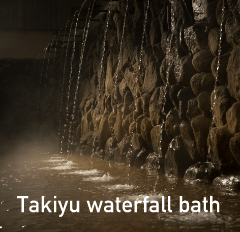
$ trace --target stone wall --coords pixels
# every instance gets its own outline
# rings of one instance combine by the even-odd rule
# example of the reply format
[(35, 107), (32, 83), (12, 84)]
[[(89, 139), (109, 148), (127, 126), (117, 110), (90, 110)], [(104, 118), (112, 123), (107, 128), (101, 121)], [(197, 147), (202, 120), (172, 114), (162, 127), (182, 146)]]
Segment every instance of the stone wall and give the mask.
[[(97, 107), (97, 96), (100, 54), (103, 38), (103, 22), (91, 29), (87, 42), (81, 74), (81, 80), (78, 98), (79, 102), (77, 112), (76, 127), (74, 131), (74, 146), (79, 153), (86, 155), (91, 155), (94, 148), (94, 154), (106, 159), (128, 164), (138, 167), (146, 167), (159, 163), (161, 171), (165, 171), (166, 175), (183, 176), (187, 169), (198, 162), (204, 162), (211, 161), (217, 170), (225, 173), (240, 169), (240, 66), (240, 41), (239, 37), (240, 27), (240, 1), (234, 0), (226, 0), (223, 21), (223, 32), (219, 74), (215, 90), (216, 72), (218, 57), (218, 49), (222, 11), (222, 0), (203, 1), (175, 0), (174, 27), (171, 32), (170, 5), (168, 0), (152, 0), (150, 3), (143, 50), (142, 69), (138, 70), (144, 15), (146, 8), (146, 1), (129, 0), (129, 4), (119, 72), (116, 85), (114, 79), (119, 49), (119, 44), (123, 28), (125, 1), (120, 0), (118, 4), (116, 11), (112, 12), (107, 35), (107, 42), (104, 67), (100, 88), (100, 107)], [(73, 93), (78, 69), (79, 53), (81, 47), (79, 42), (73, 64), (74, 75), (72, 89)], [(167, 80), (167, 71), (169, 71), (169, 84), (165, 99), (164, 92), (164, 86)], [(167, 48), (171, 37), (171, 48), (170, 52), (171, 62), (166, 58)], [(166, 120), (162, 135), (160, 126), (163, 119)], [(66, 119), (63, 112), (61, 121), (62, 129)], [(70, 100), (70, 113), (73, 102), (73, 94)], [(161, 111), (165, 103), (164, 113)]]

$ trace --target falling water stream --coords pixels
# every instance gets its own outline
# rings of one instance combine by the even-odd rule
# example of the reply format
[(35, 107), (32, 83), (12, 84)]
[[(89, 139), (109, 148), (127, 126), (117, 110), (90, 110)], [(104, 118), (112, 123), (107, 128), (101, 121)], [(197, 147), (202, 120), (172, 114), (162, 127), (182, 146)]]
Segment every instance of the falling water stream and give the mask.
[(90, 25), (90, 21), (92, 16), (93, 10), (96, 0), (92, 0), (89, 6), (87, 16), (83, 33), (83, 39), (81, 47), (80, 58), (79, 63), (78, 74), (75, 92), (73, 102), (73, 111), (72, 113), (70, 122), (69, 126), (68, 145), (67, 152), (69, 155), (71, 151), (70, 149), (70, 145), (73, 145), (73, 133), (74, 123), (76, 111), (76, 106), (78, 93), (79, 87), (80, 77), (83, 60), (84, 53), (85, 49), (86, 41), (87, 41), (88, 33)]
[[(97, 104), (95, 110), (95, 116), (94, 131), (96, 134), (97, 118), (99, 109), (100, 101), (100, 96), (101, 86), (102, 78), (103, 66), (105, 55), (106, 44), (107, 38), (107, 34), (109, 23), (111, 10), (112, 4), (112, 0), (111, 0), (108, 6), (107, 18), (106, 19), (105, 27), (103, 41), (102, 50), (100, 60), (100, 68), (98, 78), (98, 83), (97, 100)], [(94, 149), (96, 145), (96, 140), (97, 139), (93, 139), (93, 148), (92, 150), (91, 161), (95, 151)], [(98, 136), (94, 137), (96, 138)]]
[[(59, 131), (61, 131), (61, 122), (63, 106), (64, 87), (65, 80), (66, 68), (68, 53), (69, 46), (70, 42), (71, 34), (73, 26), (73, 22), (76, 16), (77, 12), (79, 12), (78, 15), (78, 19), (84, 5), (87, 0), (85, 0), (82, 4), (80, 8), (74, 14), (71, 24), (69, 32), (68, 41), (67, 41), (65, 58), (63, 67), (62, 82), (61, 98), (60, 103), (59, 120)], [(66, 121), (64, 125), (62, 137), (61, 135), (60, 152), (61, 154), (63, 151), (63, 143), (65, 138), (67, 126), (68, 119), (68, 115), (69, 99), (70, 96), (68, 94), (67, 98), (66, 109)], [(76, 25), (75, 25), (76, 27), (78, 26)], [(70, 76), (71, 78), (71, 75)]]
[[(219, 42), (218, 47), (217, 64), (215, 76), (215, 81), (213, 93), (213, 100), (211, 108), (212, 116), (212, 120), (211, 125), (209, 129), (209, 132), (210, 132), (214, 124), (215, 118), (216, 117), (214, 111), (214, 110), (216, 103), (217, 95), (216, 90), (218, 82), (219, 73), (220, 63), (221, 51), (222, 53), (221, 47), (223, 32), (223, 26), (225, 11), (225, 4), (223, 0), (222, 3), (222, 11), (221, 20), (220, 29)], [(210, 141), (208, 148), (208, 155), (210, 154), (212, 149), (211, 147), (211, 143)], [(212, 135), (213, 134), (209, 133), (209, 136), (210, 140), (212, 140)]]

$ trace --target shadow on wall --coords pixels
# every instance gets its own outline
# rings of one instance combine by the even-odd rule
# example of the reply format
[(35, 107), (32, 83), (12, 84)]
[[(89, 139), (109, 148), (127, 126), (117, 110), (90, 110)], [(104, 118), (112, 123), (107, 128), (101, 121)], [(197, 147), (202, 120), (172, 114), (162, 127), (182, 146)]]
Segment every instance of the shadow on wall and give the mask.
[(43, 50), (53, 38), (53, 31), (47, 31), (25, 30), (2, 30), (4, 29), (0, 30), (0, 48), (1, 52), (0, 54), (0, 58), (37, 58), (37, 57)]

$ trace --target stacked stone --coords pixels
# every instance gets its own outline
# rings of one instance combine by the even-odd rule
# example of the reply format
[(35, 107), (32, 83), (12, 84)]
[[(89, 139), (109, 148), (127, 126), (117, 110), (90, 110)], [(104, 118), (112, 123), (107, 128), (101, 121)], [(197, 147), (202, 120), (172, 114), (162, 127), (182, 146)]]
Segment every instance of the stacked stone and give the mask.
[[(216, 70), (222, 7), (222, 0), (204, 1), (200, 10), (197, 1), (185, 0), (176, 0), (177, 12), (175, 12), (175, 28), (172, 43), (174, 47), (172, 54), (173, 61), (169, 67), (166, 57), (167, 40), (170, 36), (171, 31), (169, 19), (170, 12), (169, 1), (151, 0), (146, 33), (146, 41), (143, 51), (142, 64), (143, 68), (138, 71), (138, 60), (146, 1), (131, 0), (127, 16), (126, 34), (124, 41), (119, 74), (114, 99), (114, 72), (116, 67), (119, 43), (121, 37), (124, 11), (125, 7), (124, 1), (119, 1), (116, 12), (113, 12), (108, 33), (108, 43), (107, 60), (105, 64), (105, 82), (101, 92), (101, 106), (98, 113), (97, 124), (97, 134), (93, 134), (93, 129), (96, 101), (96, 77), (98, 72), (97, 57), (99, 50), (101, 39), (90, 41), (85, 61), (86, 65), (91, 71), (81, 82), (79, 116), (80, 120), (77, 138), (81, 138), (80, 143), (81, 152), (86, 155), (91, 149), (91, 140), (97, 137), (96, 150), (106, 159), (126, 163), (139, 167), (150, 167), (159, 162), (166, 175), (182, 177), (190, 166), (197, 164), (196, 168), (216, 169), (216, 173), (225, 173), (240, 169), (240, 96), (239, 59), (240, 55), (239, 22), (240, 1), (234, 0), (226, 2), (223, 26), (224, 30), (220, 60), (220, 66), (215, 106), (211, 111)], [(163, 92), (166, 81), (166, 71), (169, 68), (169, 90), (166, 97), (165, 114), (161, 111), (165, 101)], [(160, 133), (160, 124), (163, 118), (167, 121), (162, 135)], [(127, 156), (131, 141), (132, 135), (133, 153), (132, 157)], [(209, 132), (214, 114), (214, 125)], [(114, 136), (111, 135), (112, 128), (114, 128)], [(207, 148), (211, 145), (211, 153)], [(136, 84), (136, 74), (139, 80)], [(161, 135), (163, 140), (160, 144)], [(115, 117), (112, 110), (116, 112)]]

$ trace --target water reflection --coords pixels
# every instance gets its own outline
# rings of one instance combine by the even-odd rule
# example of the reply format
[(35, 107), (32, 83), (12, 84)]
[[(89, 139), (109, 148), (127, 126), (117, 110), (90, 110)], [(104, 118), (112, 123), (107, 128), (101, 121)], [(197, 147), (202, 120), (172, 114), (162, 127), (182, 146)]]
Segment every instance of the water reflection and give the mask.
[[(227, 193), (219, 190), (210, 185), (203, 185), (185, 184), (183, 180), (167, 178), (160, 174), (159, 179), (154, 191), (152, 191), (156, 181), (156, 173), (141, 169), (130, 168), (129, 170), (123, 165), (112, 163), (110, 168), (107, 162), (97, 159), (93, 161), (93, 169), (91, 169), (90, 157), (68, 157), (46, 154), (33, 153), (28, 156), (21, 155), (14, 157), (1, 157), (0, 162), (0, 224), (2, 231), (99, 231), (178, 231), (182, 230), (191, 231), (238, 231), (240, 228), (240, 221), (239, 217), (240, 209), (240, 193)], [(105, 201), (109, 200), (114, 202), (118, 196), (122, 203), (124, 201), (143, 201), (145, 196), (149, 196), (149, 201), (158, 201), (160, 210), (159, 213), (143, 212), (143, 204), (139, 204), (137, 213), (132, 212), (128, 213), (121, 212), (105, 213), (102, 209), (100, 213), (90, 213), (87, 205), (87, 201)], [(29, 213), (30, 201), (35, 200), (40, 202), (41, 196), (45, 196), (46, 200), (54, 200), (54, 196), (63, 202), (67, 200), (75, 202), (78, 200), (81, 204), (79, 213), (71, 213), (68, 208), (63, 217), (59, 219), (58, 214), (50, 213)], [(199, 213), (179, 213), (179, 195), (191, 203), (194, 200), (202, 201), (203, 197), (213, 196), (215, 200), (220, 201), (220, 213), (207, 213), (203, 212)], [(166, 197), (171, 196), (171, 206), (172, 212), (161, 213), (163, 195)], [(29, 196), (29, 198), (25, 203), (25, 213), (21, 213), (21, 203), (17, 196)], [(127, 184), (127, 172), (130, 172), (130, 183)], [(167, 201), (164, 201), (165, 209), (168, 207)]]

